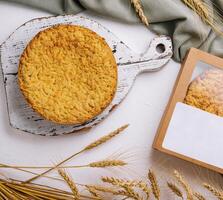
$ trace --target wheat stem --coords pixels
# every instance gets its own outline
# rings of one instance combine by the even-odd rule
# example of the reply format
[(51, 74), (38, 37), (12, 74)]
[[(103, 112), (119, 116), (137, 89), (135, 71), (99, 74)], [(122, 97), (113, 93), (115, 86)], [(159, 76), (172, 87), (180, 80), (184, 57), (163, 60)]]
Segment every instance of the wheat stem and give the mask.
[[(20, 198), (16, 198), (16, 200), (20, 199), (23, 200), (22, 197), (24, 197), (24, 200), (31, 199), (40, 200), (44, 199), (49, 200), (56, 200), (54, 199), (61, 200), (69, 200), (73, 199), (73, 194), (69, 192), (54, 188), (47, 186), (40, 185), (36, 184), (24, 184), (24, 182), (16, 181), (18, 180), (13, 181), (9, 181), (3, 180), (0, 179), (0, 186), (1, 186), (2, 185), (8, 189), (9, 190), (13, 191), (13, 195), (20, 195)], [(84, 195), (80, 195), (81, 199), (90, 199), (97, 200), (100, 198), (95, 197), (91, 197)], [(0, 196), (2, 191), (0, 187)], [(11, 200), (13, 198), (9, 198)], [(7, 199), (6, 197), (4, 200)]]
[(29, 179), (26, 181), (24, 182), (28, 183), (31, 182), (44, 175), (57, 168), (61, 165), (65, 163), (73, 158), (78, 155), (84, 152), (92, 149), (100, 145), (105, 143), (111, 139), (116, 136), (129, 126), (128, 124), (119, 128), (105, 136), (104, 136), (93, 142), (88, 145), (80, 151), (70, 156), (57, 164), (53, 167), (38, 175), (33, 177), (34, 178)]
[[(105, 159), (107, 160), (103, 160), (90, 163), (85, 165), (81, 165), (63, 166), (59, 166), (58, 168), (66, 169), (73, 168), (82, 168), (87, 167), (100, 168), (109, 167), (122, 166), (127, 165), (127, 163), (121, 160), (111, 160)], [(53, 167), (54, 166), (17, 166), (1, 165), (0, 168), (5, 168), (22, 169), (49, 169)]]
[(12, 191), (5, 186), (6, 185), (0, 184), (0, 189), (3, 194), (8, 198), (5, 199), (16, 200), (17, 200), (17, 198), (16, 194), (13, 194), (13, 191)]
[(0, 196), (1, 200), (3, 200), (7, 199), (7, 197), (4, 193), (0, 191)]
[(58, 164), (57, 163), (54, 167), (50, 168), (44, 172), (35, 176), (34, 177), (29, 179), (26, 181), (25, 182), (25, 183), (29, 183), (46, 174), (60, 166), (62, 164), (66, 162), (76, 156), (82, 153), (84, 151), (80, 151), (76, 153), (66, 159)]
[[(19, 167), (15, 166), (16, 167), (12, 166), (3, 164), (2, 163), (0, 168), (11, 168), (15, 170), (20, 171), (31, 174), (35, 175), (39, 175), (39, 174), (28, 170), (20, 169)], [(62, 179), (57, 178), (49, 176), (43, 175), (42, 177), (51, 179), (56, 180), (57, 180), (61, 181)]]
[[(44, 198), (58, 198), (58, 193), (56, 193), (48, 191), (43, 192), (43, 191), (30, 188), (29, 188), (24, 185), (25, 186), (21, 185), (23, 184), (17, 185), (10, 184), (12, 185), (7, 185), (11, 188), (15, 189), (15, 190), (27, 195), (33, 196), (33, 197), (37, 196), (41, 198), (39, 199)], [(63, 197), (65, 195), (59, 194)]]

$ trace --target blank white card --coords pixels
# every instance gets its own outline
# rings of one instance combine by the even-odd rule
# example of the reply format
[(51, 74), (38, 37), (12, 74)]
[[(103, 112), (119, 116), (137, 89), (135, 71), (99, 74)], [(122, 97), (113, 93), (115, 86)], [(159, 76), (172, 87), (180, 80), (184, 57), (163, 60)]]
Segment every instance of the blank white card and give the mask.
[(175, 152), (183, 155), (206, 163), (223, 169), (223, 118), (218, 116), (196, 108), (179, 102), (177, 103), (169, 125), (165, 138), (163, 142), (163, 148), (168, 149)]

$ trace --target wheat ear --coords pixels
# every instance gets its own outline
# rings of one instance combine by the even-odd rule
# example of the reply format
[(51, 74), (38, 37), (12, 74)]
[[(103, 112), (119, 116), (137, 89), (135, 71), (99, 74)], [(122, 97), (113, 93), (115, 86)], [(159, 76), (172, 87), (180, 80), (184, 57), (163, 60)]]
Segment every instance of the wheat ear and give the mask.
[(136, 200), (138, 200), (142, 199), (137, 192), (135, 192), (133, 188), (131, 187), (136, 186), (140, 183), (134, 180), (133, 181), (120, 179), (112, 177), (102, 177), (101, 179), (102, 181), (110, 184), (114, 186), (118, 186), (124, 189), (126, 193), (121, 194), (124, 195), (125, 195), (130, 197)]
[(160, 191), (159, 186), (155, 175), (150, 169), (148, 173), (148, 178), (150, 182), (151, 186), (152, 192), (155, 198), (158, 200), (160, 199)]
[(61, 165), (65, 163), (73, 158), (78, 155), (84, 152), (92, 149), (100, 145), (105, 143), (122, 132), (125, 129), (129, 126), (128, 124), (119, 128), (105, 136), (102, 137), (92, 143), (91, 143), (85, 147), (85, 148), (78, 152), (70, 156), (57, 164), (53, 167), (40, 174), (35, 176), (31, 178), (26, 181), (25, 182), (25, 183), (29, 183), (44, 175), (57, 168)]
[(141, 3), (141, 1), (139, 0), (131, 0), (131, 2), (135, 10), (143, 24), (145, 24), (147, 27), (149, 24), (148, 20), (144, 13)]
[(203, 21), (207, 21), (205, 20), (209, 18), (209, 13), (208, 8), (207, 8), (202, 0), (181, 0), (189, 7), (199, 15)]
[(183, 199), (183, 194), (179, 188), (174, 184), (169, 182), (167, 182), (167, 184), (169, 188), (174, 194)]
[(222, 28), (222, 16), (218, 16), (218, 14), (212, 14), (213, 12), (209, 9), (209, 5), (202, 0), (182, 0), (184, 4), (185, 4), (195, 12), (199, 15), (202, 20), (203, 21), (212, 27), (212, 29), (216, 31), (218, 33), (222, 35), (223, 35)]
[(223, 192), (221, 191), (220, 191), (214, 187), (206, 183), (203, 183), (203, 186), (208, 190), (215, 196), (220, 200), (223, 200)]
[(58, 169), (58, 172), (62, 178), (63, 178), (70, 188), (74, 196), (74, 198), (75, 200), (79, 200), (80, 199), (80, 195), (78, 189), (76, 185), (72, 179), (64, 170), (60, 169)]
[(94, 197), (96, 197), (100, 200), (102, 200), (102, 198), (99, 193), (96, 189), (90, 186), (85, 185), (87, 186), (86, 187), (89, 193)]
[(113, 188), (109, 188), (101, 186), (93, 185), (89, 185), (91, 186), (87, 186), (85, 187), (89, 187), (97, 191), (103, 192), (106, 193), (117, 194), (117, 190), (116, 192)]
[(136, 200), (143, 200), (142, 196), (141, 198), (140, 195), (136, 192), (135, 192), (133, 188), (128, 185), (124, 185), (126, 186), (123, 186), (123, 189), (128, 193), (125, 195), (130, 195), (128, 196)]
[(102, 137), (86, 146), (82, 151), (85, 151), (90, 150), (100, 145), (105, 143), (114, 137), (119, 134), (130, 125), (127, 125), (129, 124), (125, 125), (119, 128), (105, 136)]
[(137, 181), (133, 180), (129, 181), (131, 180), (117, 179), (119, 178), (109, 177), (102, 177), (101, 180), (106, 183), (108, 183), (114, 186), (122, 186), (120, 187), (124, 186), (128, 185), (128, 186), (132, 187), (137, 185), (138, 183)]
[(187, 200), (193, 200), (193, 194), (192, 190), (189, 185), (184, 179), (182, 175), (176, 170), (174, 170), (174, 174), (178, 181), (182, 186), (185, 190), (187, 195)]
[(146, 194), (146, 199), (148, 200), (150, 197), (150, 191), (151, 193), (150, 189), (147, 184), (141, 181), (136, 185)]
[(127, 165), (127, 163), (121, 160), (103, 160), (101, 161), (93, 162), (88, 165), (90, 167), (94, 168), (98, 168), (113, 167), (122, 166)]
[(129, 192), (124, 191), (126, 190), (115, 190), (112, 188), (105, 187), (101, 186), (91, 185), (92, 186), (89, 186), (97, 191), (103, 192), (105, 193), (109, 193), (116, 196), (124, 196), (129, 198), (133, 198), (132, 197), (129, 193)]
[(206, 200), (204, 196), (199, 193), (195, 192), (193, 195), (198, 199), (196, 200)]

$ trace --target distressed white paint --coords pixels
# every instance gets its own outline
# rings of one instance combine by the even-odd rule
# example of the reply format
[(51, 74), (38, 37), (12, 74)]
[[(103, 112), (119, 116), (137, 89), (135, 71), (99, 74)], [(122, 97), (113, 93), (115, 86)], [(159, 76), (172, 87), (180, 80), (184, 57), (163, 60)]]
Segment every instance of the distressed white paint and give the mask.
[[(66, 16), (62, 16), (36, 19), (29, 21), (17, 29), (1, 46), (1, 62), (5, 85), (10, 123), (12, 127), (31, 133), (41, 135), (59, 135), (76, 131), (85, 128), (89, 128), (100, 122), (104, 118), (107, 116), (114, 106), (118, 105), (125, 97), (131, 88), (137, 75), (138, 74), (145, 71), (156, 71), (160, 69), (168, 62), (172, 55), (172, 45), (171, 41), (168, 37), (162, 36), (153, 39), (146, 53), (142, 55), (136, 54), (131, 50), (121, 41), (108, 30), (104, 27), (96, 22), (86, 18), (70, 15)], [(44, 119), (28, 105), (18, 87), (17, 78), (18, 65), (20, 56), (28, 43), (38, 32), (56, 24), (66, 24), (81, 25), (94, 31), (106, 39), (106, 41), (113, 51), (118, 65), (118, 87), (114, 98), (110, 105), (98, 116), (84, 124), (76, 125), (59, 125)], [(163, 44), (165, 47), (165, 52), (160, 53), (156, 50), (157, 44)]]

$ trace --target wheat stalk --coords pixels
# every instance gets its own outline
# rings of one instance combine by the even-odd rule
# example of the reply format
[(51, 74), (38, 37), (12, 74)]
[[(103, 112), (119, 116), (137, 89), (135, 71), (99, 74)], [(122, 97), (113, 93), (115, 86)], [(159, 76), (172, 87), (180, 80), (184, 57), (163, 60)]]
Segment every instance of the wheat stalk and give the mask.
[(212, 27), (212, 29), (216, 31), (218, 33), (222, 35), (223, 35), (222, 28), (222, 17), (220, 16), (215, 16), (215, 14), (210, 14), (213, 13), (209, 8), (209, 5), (202, 0), (182, 0), (184, 4), (185, 4), (195, 12), (199, 15), (202, 20), (203, 21)]
[(148, 174), (148, 178), (150, 182), (151, 186), (152, 192), (155, 198), (158, 200), (160, 199), (160, 191), (156, 177), (154, 173), (150, 170), (149, 170)]
[(44, 198), (45, 199), (62, 199), (61, 197), (64, 197), (64, 199), (71, 199), (67, 196), (64, 196), (62, 192), (62, 194), (54, 191), (52, 192), (48, 190), (43, 191), (34, 189), (27, 188), (26, 186), (24, 187), (23, 188), (22, 184), (18, 185), (11, 184), (13, 185), (7, 185), (7, 187), (13, 191), (13, 195), (22, 194), (27, 198), (24, 199), (36, 199), (40, 200)]
[[(63, 166), (59, 166), (58, 169), (60, 168), (64, 169), (71, 168), (81, 168), (85, 167), (100, 168), (110, 167), (123, 166), (127, 165), (127, 163), (122, 160), (112, 160), (107, 159), (103, 160), (90, 163), (86, 165), (81, 165)], [(53, 167), (51, 166), (11, 166), (7, 165), (7, 166), (2, 165), (0, 168), (5, 168), (22, 169), (48, 169)], [(29, 173), (31, 172), (29, 171), (24, 171)], [(37, 174), (38, 175), (37, 173), (33, 173), (33, 174)], [(47, 177), (46, 175), (45, 177)]]
[(19, 195), (15, 193), (14, 192), (13, 190), (6, 187), (5, 185), (1, 184), (0, 183), (0, 188), (1, 192), (3, 195), (3, 196), (7, 197), (5, 199), (17, 200), (15, 199), (20, 198), (19, 196), (18, 198)]
[(72, 179), (64, 170), (60, 169), (58, 169), (58, 172), (62, 178), (63, 178), (70, 188), (74, 196), (74, 199), (78, 200), (79, 198), (80, 200), (80, 197), (78, 189), (76, 185)]
[[(20, 199), (21, 200), (33, 199), (38, 200), (46, 199), (44, 200), (55, 200), (53, 199), (62, 200), (70, 200), (74, 199), (73, 194), (69, 192), (54, 188), (48, 186), (44, 186), (35, 184), (24, 184), (24, 182), (16, 181), (12, 181), (4, 180), (0, 179), (0, 196), (4, 196), (4, 199), (16, 200)], [(99, 198), (86, 196), (84, 195), (80, 195), (81, 198), (88, 199), (93, 199), (97, 200)]]
[(0, 192), (0, 194), (1, 200), (3, 200), (7, 199), (7, 196), (2, 192)]
[(206, 200), (204, 196), (199, 193), (195, 192), (194, 195), (198, 200)]
[(223, 192), (221, 191), (220, 191), (214, 187), (206, 183), (203, 183), (203, 186), (208, 190), (215, 196), (220, 200), (223, 200)]
[(149, 24), (148, 20), (144, 13), (141, 3), (141, 1), (139, 0), (131, 0), (131, 2), (135, 10), (143, 24), (145, 24), (147, 27)]
[[(35, 175), (39, 175), (39, 174), (34, 172), (22, 169), (21, 170), (22, 166), (21, 168), (16, 166), (12, 166), (4, 164), (1, 164), (0, 168), (11, 168), (15, 170), (20, 171), (31, 174)], [(62, 180), (54, 177), (48, 176), (44, 176), (43, 174), (43, 177), (56, 180)], [(38, 167), (35, 168), (40, 169)]]
[(167, 184), (169, 188), (174, 194), (183, 199), (183, 194), (179, 188), (174, 184), (169, 182), (167, 182)]
[(185, 190), (187, 195), (187, 200), (193, 200), (193, 194), (192, 190), (189, 185), (184, 179), (182, 175), (176, 170), (174, 170), (174, 174), (178, 181), (182, 186)]
[(29, 183), (44, 175), (57, 168), (61, 165), (65, 163), (73, 158), (78, 155), (84, 152), (92, 149), (107, 142), (108, 141), (119, 134), (130, 125), (127, 124), (119, 128), (105, 136), (104, 136), (93, 142), (88, 145), (80, 151), (70, 156), (57, 164), (53, 167), (40, 174), (35, 176), (31, 178), (24, 182)]

